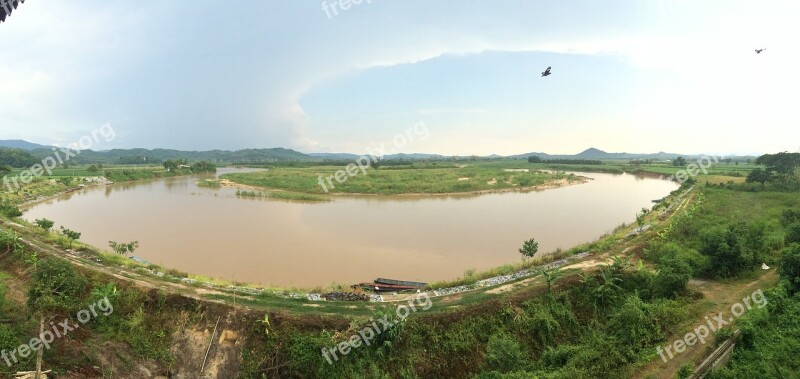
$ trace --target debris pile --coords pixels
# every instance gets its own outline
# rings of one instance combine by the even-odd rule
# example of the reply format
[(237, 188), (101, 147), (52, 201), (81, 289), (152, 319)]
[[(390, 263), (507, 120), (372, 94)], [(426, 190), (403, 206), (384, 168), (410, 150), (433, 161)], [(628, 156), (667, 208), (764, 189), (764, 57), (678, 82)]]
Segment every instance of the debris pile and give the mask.
[(370, 300), (369, 296), (365, 294), (361, 294), (350, 292), (331, 292), (320, 295), (326, 300), (335, 301), (365, 301), (365, 302)]

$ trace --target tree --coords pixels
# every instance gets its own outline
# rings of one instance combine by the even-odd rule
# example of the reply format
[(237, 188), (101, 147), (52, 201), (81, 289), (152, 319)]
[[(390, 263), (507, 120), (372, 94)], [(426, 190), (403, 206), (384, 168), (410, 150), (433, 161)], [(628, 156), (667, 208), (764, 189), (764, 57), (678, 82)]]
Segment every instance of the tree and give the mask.
[(50, 258), (40, 260), (37, 268), (34, 272), (28, 295), (28, 306), (34, 310), (66, 315), (71, 314), (73, 309), (79, 307), (83, 295), (88, 292), (86, 288), (87, 280), (84, 275), (78, 275), (69, 263), (63, 260)]
[(528, 162), (531, 163), (541, 163), (542, 161), (542, 159), (538, 156), (529, 156), (528, 158)]
[(794, 222), (787, 227), (785, 238), (785, 245), (790, 245), (793, 243), (800, 243), (800, 222)]
[(658, 273), (654, 280), (653, 287), (656, 296), (670, 298), (674, 298), (678, 295), (685, 293), (687, 284), (692, 275), (693, 271), (691, 267), (685, 260), (672, 256), (664, 256), (659, 260), (658, 267)]
[(113, 241), (109, 241), (109, 245), (115, 253), (125, 256), (129, 254), (133, 254), (136, 248), (138, 248), (138, 241), (134, 241), (127, 243), (120, 243)]
[(778, 271), (782, 279), (789, 281), (791, 291), (794, 292), (800, 291), (800, 244), (792, 244), (792, 245), (784, 249), (780, 258), (780, 263)]
[[(46, 316), (69, 315), (73, 309), (77, 307), (85, 290), (87, 281), (82, 275), (78, 275), (70, 265), (64, 261), (56, 259), (41, 260), (34, 272), (32, 284), (29, 290), (28, 299), (28, 307), (40, 316), (40, 328), (39, 339), (43, 335), (46, 322)], [(40, 346), (37, 353), (36, 368), (37, 374), (41, 372), (42, 360), (44, 346)]]
[(197, 162), (192, 165), (191, 169), (193, 173), (206, 172), (216, 172), (216, 167), (213, 163), (206, 161), (200, 161), (202, 162)]
[(518, 370), (524, 366), (526, 356), (519, 343), (512, 337), (504, 333), (500, 333), (491, 336), (486, 347), (485, 360), (486, 369), (489, 371), (494, 371), (506, 373)]
[(37, 158), (28, 152), (18, 148), (0, 148), (0, 166), (21, 167), (29, 167), (39, 162)]
[(519, 249), (519, 253), (523, 255), (523, 259), (533, 257), (538, 251), (538, 243), (535, 239), (531, 238), (523, 243), (523, 246)]
[(613, 271), (608, 265), (601, 270), (599, 277), (599, 284), (595, 291), (596, 296), (600, 300), (602, 305), (605, 306), (609, 300), (613, 299), (621, 289), (618, 283), (622, 283), (622, 279), (615, 276)]
[(10, 218), (19, 217), (23, 214), (18, 208), (7, 199), (3, 199), (0, 203), (0, 215)]
[(0, 176), (5, 175), (6, 175), (12, 171), (12, 167), (11, 167), (7, 165), (0, 165)]
[(634, 347), (640, 349), (650, 345), (664, 337), (659, 327), (656, 323), (657, 321), (651, 313), (647, 303), (641, 300), (637, 293), (627, 297), (617, 313), (613, 317), (609, 323), (609, 330), (619, 341), (627, 346)]
[(95, 165), (90, 165), (87, 169), (88, 172), (90, 172), (94, 173), (98, 171), (99, 170), (97, 166)]
[(627, 269), (632, 266), (630, 257), (621, 257), (616, 255), (612, 257), (612, 262), (610, 266), (607, 266), (611, 269), (613, 273), (618, 274), (623, 272)]
[(548, 289), (548, 293), (552, 293), (552, 286), (555, 281), (563, 275), (563, 272), (558, 269), (560, 268), (554, 268), (550, 270), (543, 269), (539, 271), (544, 277)]
[(788, 209), (784, 211), (782, 215), (781, 222), (784, 226), (787, 226), (792, 224), (796, 222), (800, 222), (800, 210)]
[(37, 219), (36, 218), (35, 223), (39, 228), (43, 229), (45, 234), (47, 234), (53, 226), (55, 222), (46, 218), (40, 218), (42, 219)]
[(99, 286), (93, 289), (91, 293), (92, 297), (97, 300), (106, 299), (116, 299), (119, 295), (117, 288), (113, 282), (111, 282), (104, 285)]
[(746, 183), (761, 183), (763, 187), (766, 182), (771, 179), (771, 173), (767, 171), (760, 168), (756, 168), (749, 173), (746, 179)]
[(69, 249), (71, 249), (74, 241), (80, 239), (81, 233), (65, 228), (61, 225), (61, 234), (69, 240)]
[(677, 157), (673, 162), (673, 166), (682, 167), (686, 165), (686, 161), (685, 158), (681, 157)]
[(25, 259), (25, 263), (29, 264), (35, 270), (40, 260), (37, 252), (33, 252), (32, 254)]
[(174, 161), (172, 160), (168, 160), (163, 162), (163, 167), (168, 171), (172, 171), (177, 168), (178, 164)]
[(641, 228), (645, 223), (645, 216), (651, 211), (647, 208), (643, 207), (641, 211), (637, 214), (636, 219), (637, 225)]
[(761, 262), (761, 258), (764, 248), (764, 225), (755, 223), (751, 224), (736, 223), (725, 227), (714, 228), (704, 233), (701, 237), (701, 253), (710, 257), (710, 271), (715, 276), (721, 278), (735, 276), (744, 271), (750, 269), (756, 264)]
[(756, 159), (755, 164), (766, 166), (765, 170), (772, 174), (773, 172), (780, 180), (785, 185), (794, 174), (800, 164), (800, 153), (794, 153), (782, 152), (775, 154), (765, 154)]

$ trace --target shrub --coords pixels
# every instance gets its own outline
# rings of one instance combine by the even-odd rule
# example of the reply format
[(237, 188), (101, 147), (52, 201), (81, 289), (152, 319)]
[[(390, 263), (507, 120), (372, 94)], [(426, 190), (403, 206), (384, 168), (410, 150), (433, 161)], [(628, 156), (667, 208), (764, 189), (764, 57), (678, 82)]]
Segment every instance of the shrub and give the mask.
[(784, 226), (787, 226), (796, 222), (800, 222), (800, 210), (788, 209), (782, 213), (782, 217), (781, 221)]
[(0, 214), (8, 218), (21, 217), (22, 213), (16, 206), (11, 203), (8, 199), (3, 199), (5, 200), (0, 201)]
[(505, 373), (522, 369), (524, 364), (525, 356), (518, 342), (507, 334), (495, 334), (490, 338), (486, 348), (485, 359), (485, 369), (488, 371), (496, 371)]
[(800, 244), (796, 243), (784, 249), (784, 250), (781, 256), (778, 271), (783, 280), (789, 281), (790, 289), (794, 292), (800, 290)]
[(737, 223), (726, 227), (719, 227), (706, 232), (701, 238), (701, 252), (711, 258), (710, 265), (711, 275), (715, 277), (733, 277), (761, 262), (764, 248), (764, 223), (747, 224)]
[(79, 306), (82, 298), (87, 292), (87, 281), (82, 275), (78, 275), (68, 263), (57, 259), (46, 259), (39, 262), (33, 276), (32, 284), (29, 290), (28, 304), (30, 308), (48, 312), (62, 313), (69, 312)]
[(614, 315), (609, 324), (609, 331), (613, 335), (623, 344), (637, 351), (642, 348), (662, 339), (663, 336), (650, 312), (649, 306), (640, 299), (638, 295), (632, 295), (627, 298), (625, 302), (620, 308), (618, 313)]
[(784, 242), (787, 246), (793, 243), (800, 243), (800, 222), (794, 222), (788, 226), (785, 237)]
[(654, 280), (653, 292), (656, 297), (673, 298), (686, 292), (686, 286), (692, 275), (692, 269), (688, 263), (678, 258), (670, 257), (666, 257), (658, 263), (658, 274)]

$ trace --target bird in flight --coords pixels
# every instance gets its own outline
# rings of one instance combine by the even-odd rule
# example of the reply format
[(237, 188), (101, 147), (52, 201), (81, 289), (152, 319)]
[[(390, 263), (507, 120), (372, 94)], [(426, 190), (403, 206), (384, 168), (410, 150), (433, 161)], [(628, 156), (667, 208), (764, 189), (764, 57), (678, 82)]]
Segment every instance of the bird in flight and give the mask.
[(545, 71), (541, 73), (542, 77), (545, 77), (550, 75), (551, 73), (551, 68), (549, 65), (548, 67)]
[(754, 51), (758, 54), (762, 53), (761, 52), (766, 50), (765, 48), (763, 49), (757, 49)]

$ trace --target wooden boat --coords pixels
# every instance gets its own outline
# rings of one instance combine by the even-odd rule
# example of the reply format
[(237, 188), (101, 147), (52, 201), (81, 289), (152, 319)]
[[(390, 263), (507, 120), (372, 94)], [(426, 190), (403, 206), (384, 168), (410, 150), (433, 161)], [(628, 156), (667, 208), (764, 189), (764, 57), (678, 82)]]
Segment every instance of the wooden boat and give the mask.
[(423, 282), (408, 281), (398, 280), (383, 278), (378, 278), (374, 280), (375, 283), (387, 285), (405, 286), (412, 287), (424, 287), (428, 284)]
[(418, 288), (426, 287), (427, 283), (410, 281), (395, 280), (391, 279), (382, 278), (378, 278), (373, 281), (376, 283), (385, 285), (402, 286)]
[(360, 288), (364, 290), (368, 290), (376, 292), (393, 292), (412, 291), (416, 291), (421, 289), (421, 287), (411, 286), (394, 285), (377, 283), (360, 283), (351, 287)]

